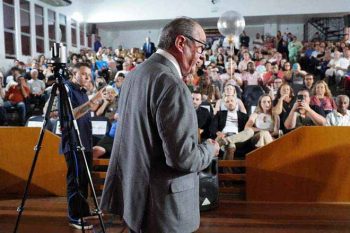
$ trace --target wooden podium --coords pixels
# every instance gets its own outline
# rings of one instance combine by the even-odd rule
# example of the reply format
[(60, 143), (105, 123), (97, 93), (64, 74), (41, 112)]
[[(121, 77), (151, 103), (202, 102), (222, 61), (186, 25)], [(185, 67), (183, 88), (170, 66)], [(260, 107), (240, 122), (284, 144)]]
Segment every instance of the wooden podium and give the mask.
[(350, 127), (314, 127), (305, 127), (299, 128), (287, 134), (268, 145), (252, 152), (247, 155), (246, 160), (246, 177), (247, 201), (285, 202), (350, 202)]
[[(40, 135), (40, 128), (16, 127), (0, 127), (0, 196), (19, 196), (23, 195), (26, 183), (35, 153), (34, 148)], [(60, 138), (46, 130), (41, 149), (39, 154), (29, 192), (29, 196), (66, 196), (66, 163), (63, 155), (59, 155), (59, 150)]]

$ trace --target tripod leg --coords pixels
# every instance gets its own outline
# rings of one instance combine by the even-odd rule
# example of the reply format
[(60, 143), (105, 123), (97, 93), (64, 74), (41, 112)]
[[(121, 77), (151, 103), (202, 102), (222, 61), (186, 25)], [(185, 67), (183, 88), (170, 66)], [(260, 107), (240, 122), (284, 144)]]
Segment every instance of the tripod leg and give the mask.
[(52, 107), (55, 95), (56, 95), (57, 85), (54, 84), (53, 88), (52, 89), (47, 110), (45, 116), (42, 128), (39, 137), (38, 141), (34, 149), (35, 153), (34, 157), (29, 174), (26, 185), (24, 193), (22, 199), (21, 204), (17, 209), (18, 214), (15, 227), (13, 232), (16, 233), (20, 222), (21, 216), (24, 210), (25, 203), (27, 199), (29, 189), (34, 172), (39, 153), (41, 149), (41, 147), (45, 132), (46, 127), (47, 129), (47, 124), (49, 120)]

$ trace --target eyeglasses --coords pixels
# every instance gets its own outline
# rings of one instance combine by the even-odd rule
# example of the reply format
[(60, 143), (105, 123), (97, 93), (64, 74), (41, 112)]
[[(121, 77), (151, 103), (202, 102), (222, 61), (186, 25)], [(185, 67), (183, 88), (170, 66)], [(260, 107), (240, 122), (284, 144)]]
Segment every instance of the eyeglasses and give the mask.
[(198, 46), (197, 48), (197, 52), (200, 54), (202, 54), (206, 46), (206, 43), (203, 42), (196, 39), (191, 36), (187, 35), (185, 35), (183, 36), (191, 40), (201, 44), (202, 45), (204, 46)]

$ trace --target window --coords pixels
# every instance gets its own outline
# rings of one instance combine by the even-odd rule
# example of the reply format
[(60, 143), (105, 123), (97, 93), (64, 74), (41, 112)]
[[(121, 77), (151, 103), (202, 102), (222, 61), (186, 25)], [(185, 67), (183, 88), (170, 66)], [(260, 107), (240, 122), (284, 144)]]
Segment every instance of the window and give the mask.
[(38, 53), (44, 53), (44, 20), (43, 7), (36, 5), (35, 6), (35, 19), (36, 37), (36, 49)]
[(72, 19), (71, 22), (71, 39), (72, 45), (73, 47), (77, 47), (77, 21), (76, 21)]
[(59, 41), (65, 45), (66, 45), (66, 20), (66, 16), (60, 14), (59, 17), (59, 25), (61, 36), (60, 40), (62, 41)]
[(14, 1), (12, 0), (4, 0), (3, 3), (3, 12), (4, 30), (5, 50), (5, 57), (8, 58), (15, 58), (15, 53), (16, 49), (15, 47), (16, 43), (15, 30), (15, 14)]
[(85, 35), (84, 30), (85, 24), (81, 23), (80, 22), (79, 28), (80, 28), (79, 32), (80, 30), (80, 44), (81, 46), (85, 46)]
[(52, 47), (56, 40), (55, 28), (56, 22), (56, 15), (54, 11), (50, 10), (48, 10), (48, 24), (49, 40), (49, 44), (50, 48)]
[(30, 9), (29, 2), (25, 0), (20, 0), (20, 13), (21, 33), (21, 39), (22, 55), (31, 55), (31, 45), (30, 47), (31, 42), (30, 37), (31, 30), (30, 29)]
[(87, 36), (88, 43), (88, 47), (92, 48), (92, 35), (91, 34)]

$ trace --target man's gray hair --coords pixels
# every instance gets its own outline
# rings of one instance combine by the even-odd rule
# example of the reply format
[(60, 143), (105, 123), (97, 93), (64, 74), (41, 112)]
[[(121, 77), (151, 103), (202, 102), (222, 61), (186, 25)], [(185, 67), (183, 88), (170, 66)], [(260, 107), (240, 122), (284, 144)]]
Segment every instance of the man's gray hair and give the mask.
[(182, 18), (177, 18), (166, 24), (162, 30), (159, 40), (158, 47), (164, 50), (167, 50), (174, 46), (176, 38), (179, 35), (185, 35), (192, 36), (194, 29), (196, 25), (200, 25), (196, 21), (190, 18), (186, 17), (180, 17)]
[(341, 99), (344, 98), (349, 104), (349, 97), (346, 95), (338, 95), (336, 98), (336, 104), (338, 105)]

